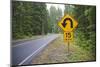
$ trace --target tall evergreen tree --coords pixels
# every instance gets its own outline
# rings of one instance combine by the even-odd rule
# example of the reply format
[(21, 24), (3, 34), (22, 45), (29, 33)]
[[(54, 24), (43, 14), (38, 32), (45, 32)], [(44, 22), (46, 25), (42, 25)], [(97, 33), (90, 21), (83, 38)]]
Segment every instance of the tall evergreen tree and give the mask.
[(18, 39), (23, 38), (27, 36), (29, 37), (33, 35), (37, 35), (46, 34), (47, 32), (48, 27), (47, 22), (47, 18), (48, 12), (47, 11), (46, 4), (44, 3), (30, 2), (15, 1), (13, 1), (12, 6), (13, 7), (12, 12), (13, 12), (12, 17), (12, 27), (13, 37), (14, 39)]
[(79, 40), (76, 41), (77, 45), (78, 45), (83, 48), (88, 50), (89, 51), (94, 54), (95, 57), (96, 40), (96, 35), (95, 37), (96, 33), (95, 35), (96, 31), (96, 24), (95, 26), (96, 22), (96, 7), (94, 6), (88, 6), (78, 5), (74, 5), (73, 7), (70, 5), (65, 5), (65, 11), (63, 11), (67, 14), (70, 14), (71, 16), (75, 16), (74, 17), (78, 22), (78, 27), (75, 33), (76, 34), (76, 38)]
[(51, 6), (50, 9), (49, 19), (50, 17), (49, 22), (50, 27), (49, 27), (52, 33), (57, 33), (58, 31), (58, 24), (57, 26), (58, 20), (61, 16), (62, 18), (62, 11), (59, 7), (57, 10), (54, 6)]

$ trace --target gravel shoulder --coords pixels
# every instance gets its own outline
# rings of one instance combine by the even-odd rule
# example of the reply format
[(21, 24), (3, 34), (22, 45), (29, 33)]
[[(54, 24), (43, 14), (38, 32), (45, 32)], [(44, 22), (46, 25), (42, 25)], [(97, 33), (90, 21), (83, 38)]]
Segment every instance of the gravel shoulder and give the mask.
[(68, 48), (67, 42), (64, 42), (63, 39), (63, 35), (60, 35), (57, 39), (50, 43), (43, 51), (44, 52), (40, 52), (42, 53), (34, 59), (33, 58), (32, 64), (43, 64), (48, 63), (46, 64), (51, 63), (60, 63), (67, 62), (65, 63), (69, 62), (73, 62), (88, 61), (92, 61), (96, 59), (90, 54), (92, 53), (87, 52), (89, 51), (84, 50), (81, 48), (75, 45), (74, 46), (74, 42), (71, 42), (70, 45), (70, 50), (69, 51), (70, 51), (68, 55)]

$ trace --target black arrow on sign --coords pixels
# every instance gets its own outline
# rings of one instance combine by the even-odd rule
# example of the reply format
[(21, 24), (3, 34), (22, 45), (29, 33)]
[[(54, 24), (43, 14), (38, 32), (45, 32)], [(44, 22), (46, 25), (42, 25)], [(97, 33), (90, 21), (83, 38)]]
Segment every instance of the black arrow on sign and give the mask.
[(71, 26), (70, 24), (71, 28), (73, 28), (73, 24), (72, 19), (68, 18), (64, 19), (64, 20), (62, 24), (64, 28), (65, 28), (67, 24), (67, 23), (65, 22), (69, 20), (71, 24)]

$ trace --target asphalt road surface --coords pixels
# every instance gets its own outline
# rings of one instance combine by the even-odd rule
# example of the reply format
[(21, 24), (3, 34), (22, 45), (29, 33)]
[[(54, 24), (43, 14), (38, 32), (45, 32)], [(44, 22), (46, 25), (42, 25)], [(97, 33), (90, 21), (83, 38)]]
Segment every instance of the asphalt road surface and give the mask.
[[(58, 36), (58, 34), (51, 34), (53, 35), (49, 35), (39, 39), (27, 41), (18, 43), (15, 44), (17, 45), (12, 46), (12, 62), (11, 60), (12, 65), (24, 65), (31, 64), (32, 59), (37, 56), (40, 52), (41, 51), (51, 42), (57, 38)], [(13, 44), (13, 43), (12, 42), (12, 44)]]

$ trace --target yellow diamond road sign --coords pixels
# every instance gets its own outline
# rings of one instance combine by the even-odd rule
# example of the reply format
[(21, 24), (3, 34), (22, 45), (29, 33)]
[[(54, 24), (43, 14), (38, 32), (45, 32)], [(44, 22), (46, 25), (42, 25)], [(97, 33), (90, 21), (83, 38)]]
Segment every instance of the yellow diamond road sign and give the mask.
[(58, 24), (62, 29), (63, 31), (67, 32), (71, 32), (72, 31), (77, 27), (78, 23), (75, 19), (68, 15), (66, 15), (60, 20), (62, 21), (58, 22)]

